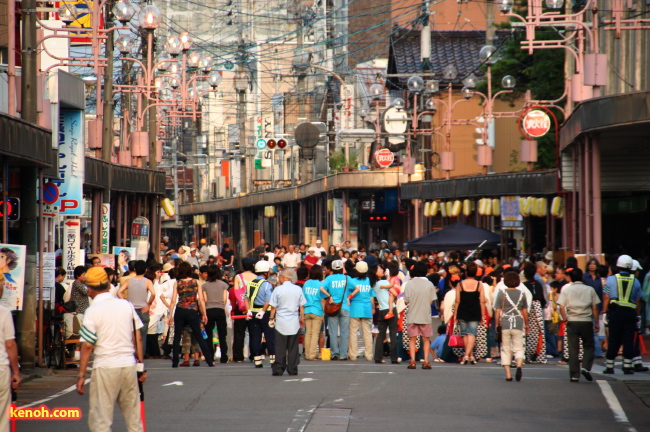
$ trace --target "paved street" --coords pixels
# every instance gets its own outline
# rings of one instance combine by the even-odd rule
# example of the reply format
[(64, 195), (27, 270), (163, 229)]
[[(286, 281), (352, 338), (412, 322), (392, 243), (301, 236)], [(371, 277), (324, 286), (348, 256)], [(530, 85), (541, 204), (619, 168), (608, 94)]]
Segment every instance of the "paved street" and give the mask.
[[(210, 429), (234, 431), (264, 431), (349, 432), (402, 430), (507, 431), (650, 431), (650, 409), (627, 386), (619, 369), (614, 377), (594, 374), (595, 382), (569, 383), (567, 365), (527, 365), (522, 382), (506, 382), (501, 366), (482, 362), (476, 365), (434, 364), (432, 370), (407, 370), (406, 365), (376, 364), (364, 361), (345, 362), (302, 361), (298, 376), (273, 377), (267, 360), (263, 369), (254, 369), (251, 364), (234, 364), (173, 369), (167, 360), (148, 360), (149, 379), (146, 384), (147, 431), (168, 431)], [(74, 381), (74, 371), (66, 371), (53, 377), (35, 379), (25, 384), (21, 398), (28, 397), (34, 402), (38, 392), (43, 399), (61, 391), (67, 376), (69, 385)], [(17, 431), (87, 431), (87, 418), (78, 421), (21, 421)], [(87, 415), (88, 399), (71, 391), (44, 403), (49, 407), (80, 407)], [(639, 373), (627, 378), (642, 391), (650, 386), (650, 373)], [(125, 431), (121, 415), (117, 413), (114, 431)], [(31, 390), (52, 379), (57, 383), (35, 392)], [(618, 402), (624, 411), (612, 412)]]

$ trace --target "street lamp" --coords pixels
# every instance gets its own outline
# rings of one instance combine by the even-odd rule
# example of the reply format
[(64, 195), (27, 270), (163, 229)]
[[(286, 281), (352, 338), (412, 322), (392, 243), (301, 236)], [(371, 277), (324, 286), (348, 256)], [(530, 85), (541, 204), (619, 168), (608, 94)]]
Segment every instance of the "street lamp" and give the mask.
[(496, 1), (498, 9), (503, 13), (509, 13), (512, 8), (513, 8), (514, 4), (514, 0), (498, 0)]
[(156, 6), (149, 4), (143, 8), (140, 12), (139, 17), (139, 24), (143, 29), (148, 30), (155, 30), (160, 26), (161, 22), (161, 12)]
[(425, 89), (424, 81), (421, 77), (417, 76), (413, 76), (408, 79), (407, 84), (408, 89), (412, 93), (417, 94), (421, 92)]
[(116, 38), (115, 45), (118, 50), (122, 55), (126, 55), (130, 54), (134, 46), (134, 42), (132, 37), (128, 35), (124, 34)]
[(561, 10), (564, 5), (564, 0), (546, 0), (545, 3), (547, 8), (551, 10)]
[(68, 25), (73, 22), (77, 19), (78, 13), (77, 7), (73, 4), (69, 3), (64, 3), (58, 10), (58, 14), (60, 19), (64, 24)]
[(129, 0), (119, 0), (115, 5), (113, 9), (113, 13), (116, 19), (123, 25), (125, 25), (131, 20), (135, 13), (135, 9)]

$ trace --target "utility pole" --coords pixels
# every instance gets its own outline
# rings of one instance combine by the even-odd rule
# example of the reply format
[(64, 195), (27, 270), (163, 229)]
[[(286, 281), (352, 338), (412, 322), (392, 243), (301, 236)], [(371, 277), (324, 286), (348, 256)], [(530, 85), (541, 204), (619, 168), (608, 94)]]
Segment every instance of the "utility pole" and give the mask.
[[(113, 143), (114, 137), (113, 132), (114, 110), (113, 85), (114, 49), (114, 37), (112, 31), (108, 36), (105, 43), (105, 56), (107, 60), (105, 73), (103, 102), (104, 106), (103, 112), (102, 137), (102, 159), (109, 164), (107, 186), (104, 190), (103, 197), (103, 204), (108, 206), (108, 220), (111, 220), (110, 206), (111, 200), (112, 170), (112, 163)], [(114, 1), (110, 0), (105, 10), (105, 22), (107, 28), (111, 28), (113, 23), (113, 16), (112, 12)], [(110, 246), (110, 230), (109, 228), (107, 241)], [(116, 226), (116, 231), (121, 228)], [(102, 85), (98, 81), (96, 85)], [(100, 238), (100, 242), (104, 240)]]
[[(306, 100), (306, 69), (303, 69), (303, 65), (299, 65), (297, 88), (298, 93), (297, 97), (298, 107), (298, 124), (307, 121)], [(300, 168), (299, 166), (301, 184), (305, 184), (308, 180), (309, 168), (306, 157), (305, 151), (301, 148), (299, 150)], [(304, 39), (303, 30), (301, 27), (297, 33), (297, 55), (301, 57), (306, 57), (303, 51)], [(307, 58), (307, 63), (310, 61)]]
[[(36, 320), (36, 256), (38, 245), (38, 206), (35, 198), (38, 196), (37, 187), (40, 177), (40, 169), (35, 167), (22, 167), (21, 172), (21, 199), (20, 243), (26, 246), (27, 254), (26, 260), (24, 294), (22, 310), (18, 315), (17, 326), (19, 353), (23, 369), (32, 369), (35, 365), (35, 349), (36, 335), (34, 329), (34, 324)], [(37, 63), (36, 0), (24, 0), (22, 4), (22, 47), (21, 58), (22, 62), (21, 99), (21, 118), (30, 123), (37, 125)], [(9, 31), (15, 30), (9, 27)]]

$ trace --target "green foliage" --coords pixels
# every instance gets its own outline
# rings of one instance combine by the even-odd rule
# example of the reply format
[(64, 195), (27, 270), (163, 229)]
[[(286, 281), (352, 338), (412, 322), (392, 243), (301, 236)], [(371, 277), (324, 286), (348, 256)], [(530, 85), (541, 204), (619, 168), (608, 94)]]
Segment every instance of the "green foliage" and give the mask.
[(349, 153), (350, 157), (349, 161), (346, 161), (345, 154), (343, 151), (336, 151), (331, 154), (329, 160), (329, 166), (331, 172), (341, 172), (344, 168), (357, 169), (358, 167), (358, 158), (357, 151), (351, 149)]

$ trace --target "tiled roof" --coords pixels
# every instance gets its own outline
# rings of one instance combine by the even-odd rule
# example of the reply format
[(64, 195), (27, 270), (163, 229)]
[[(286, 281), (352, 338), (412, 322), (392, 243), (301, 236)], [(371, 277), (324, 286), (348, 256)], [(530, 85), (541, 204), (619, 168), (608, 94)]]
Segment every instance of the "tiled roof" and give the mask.
[[(443, 78), (443, 70), (447, 65), (452, 64), (457, 68), (458, 74), (454, 83), (459, 83), (467, 76), (473, 73), (478, 77), (484, 76), (483, 72), (478, 69), (481, 64), (479, 60), (479, 51), (485, 44), (485, 31), (431, 31), (431, 69), (436, 79), (443, 83), (448, 83)], [(420, 30), (403, 29), (393, 34), (389, 53), (388, 74), (410, 74), (423, 72), (420, 56)], [(496, 31), (494, 44), (497, 48), (510, 33), (506, 31)], [(401, 86), (405, 85), (408, 77), (403, 78), (391, 78), (390, 80), (393, 84)]]

